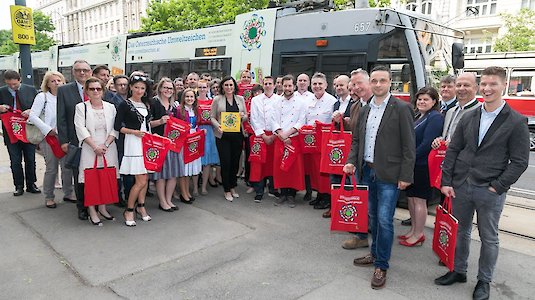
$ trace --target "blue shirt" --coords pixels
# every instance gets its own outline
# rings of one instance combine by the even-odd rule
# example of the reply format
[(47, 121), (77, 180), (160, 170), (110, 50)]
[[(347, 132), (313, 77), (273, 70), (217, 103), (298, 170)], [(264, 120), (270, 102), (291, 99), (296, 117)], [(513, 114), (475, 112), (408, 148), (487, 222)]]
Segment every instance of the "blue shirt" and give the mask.
[(16, 104), (17, 104), (16, 97), (16, 91), (12, 89), (9, 87), (8, 86), (8, 90), (11, 94), (13, 98), (13, 106), (12, 104), (13, 110), (19, 109), (21, 108), (18, 108)]
[(505, 105), (505, 101), (502, 100), (502, 104), (497, 109), (492, 112), (487, 112), (485, 109), (485, 105), (481, 105), (481, 113), (479, 131), (478, 145), (479, 147), (484, 137), (488, 131), (490, 127), (494, 121)]
[(366, 128), (364, 150), (364, 160), (367, 162), (374, 163), (374, 152), (377, 132), (390, 97), (390, 93), (388, 93), (385, 99), (380, 106), (375, 103), (376, 98), (377, 97), (373, 96), (369, 104), (370, 108), (369, 114), (367, 119)]

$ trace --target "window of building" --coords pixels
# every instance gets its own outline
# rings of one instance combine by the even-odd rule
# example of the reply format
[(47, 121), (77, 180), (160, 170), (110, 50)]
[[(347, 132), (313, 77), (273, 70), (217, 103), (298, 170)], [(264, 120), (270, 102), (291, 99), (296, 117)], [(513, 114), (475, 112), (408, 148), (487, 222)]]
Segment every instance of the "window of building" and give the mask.
[(496, 14), (497, 0), (467, 0), (467, 3), (466, 16), (479, 16), (494, 15)]
[(426, 14), (430, 15), (431, 14), (432, 6), (432, 1), (423, 1), (422, 3), (421, 10), (422, 14)]
[(474, 38), (470, 39), (466, 39), (465, 45), (464, 52), (468, 54), (471, 53), (488, 53), (492, 52), (492, 41), (489, 39), (485, 39)]
[(406, 5), (406, 9), (411, 11), (415, 11), (417, 10), (417, 6), (418, 6), (416, 2), (416, 0), (408, 0)]
[(522, 0), (522, 6), (520, 7), (524, 8), (528, 8), (532, 10), (535, 10), (535, 0)]

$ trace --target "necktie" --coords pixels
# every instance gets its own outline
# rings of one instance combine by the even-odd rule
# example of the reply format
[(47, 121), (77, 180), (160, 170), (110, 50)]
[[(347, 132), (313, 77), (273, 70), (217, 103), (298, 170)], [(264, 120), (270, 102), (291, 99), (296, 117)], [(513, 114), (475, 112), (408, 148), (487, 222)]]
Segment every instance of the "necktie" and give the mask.
[(445, 102), (441, 102), (441, 112), (445, 112), (443, 111), (447, 110), (447, 104)]
[(19, 97), (19, 90), (15, 90), (15, 105), (16, 105), (15, 109), (19, 110), (23, 110), (22, 109)]

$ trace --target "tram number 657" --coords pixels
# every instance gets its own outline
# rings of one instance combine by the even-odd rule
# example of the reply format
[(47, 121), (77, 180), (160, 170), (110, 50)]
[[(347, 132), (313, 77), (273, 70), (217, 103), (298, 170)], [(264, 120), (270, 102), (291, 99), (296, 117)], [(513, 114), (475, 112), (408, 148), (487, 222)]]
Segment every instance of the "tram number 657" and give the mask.
[(371, 25), (371, 22), (363, 22), (359, 23), (356, 23), (354, 27), (355, 32), (367, 32), (369, 29)]

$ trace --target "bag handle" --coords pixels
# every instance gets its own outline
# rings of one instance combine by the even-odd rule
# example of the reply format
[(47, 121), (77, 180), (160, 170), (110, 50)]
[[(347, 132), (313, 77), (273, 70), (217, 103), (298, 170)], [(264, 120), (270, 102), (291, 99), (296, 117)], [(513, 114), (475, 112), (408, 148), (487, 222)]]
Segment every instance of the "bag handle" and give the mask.
[(444, 210), (451, 214), (453, 213), (452, 210), (452, 201), (451, 197), (445, 197), (442, 207), (443, 209)]
[[(355, 190), (357, 190), (356, 181), (356, 179), (355, 174), (352, 174), (350, 178), (352, 182), (353, 188)], [(341, 181), (340, 186), (342, 189), (345, 185), (347, 173), (344, 172), (342, 176), (342, 180)]]
[[(341, 119), (339, 123), (340, 125), (340, 132), (344, 132), (343, 117), (341, 117)], [(332, 132), (336, 131), (335, 121), (333, 121), (335, 120), (331, 121), (331, 125), (330, 130)]]
[[(107, 161), (105, 157), (105, 155), (102, 155), (103, 160), (103, 164), (104, 168), (105, 168), (109, 167), (107, 165)], [(93, 169), (96, 169), (97, 167), (98, 155), (95, 156), (95, 157)]]

